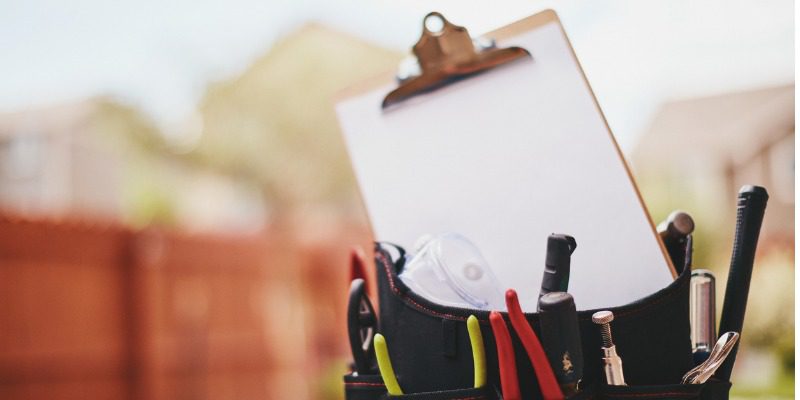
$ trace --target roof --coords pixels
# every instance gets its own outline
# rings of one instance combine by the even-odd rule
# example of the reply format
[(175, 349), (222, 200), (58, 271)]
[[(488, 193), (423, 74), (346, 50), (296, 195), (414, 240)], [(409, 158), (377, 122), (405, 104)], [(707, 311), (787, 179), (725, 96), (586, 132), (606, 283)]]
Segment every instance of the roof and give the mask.
[(21, 134), (57, 134), (63, 132), (73, 131), (86, 123), (87, 119), (97, 110), (97, 101), (93, 99), (83, 100), (56, 104), (13, 112), (0, 113), (0, 139)]
[(677, 159), (690, 159), (702, 157), (707, 159), (741, 161), (749, 159), (764, 145), (794, 133), (794, 83), (787, 85), (693, 99), (675, 101), (664, 104), (657, 113), (650, 126), (634, 149), (631, 158), (636, 170), (660, 168), (666, 164), (675, 164)]

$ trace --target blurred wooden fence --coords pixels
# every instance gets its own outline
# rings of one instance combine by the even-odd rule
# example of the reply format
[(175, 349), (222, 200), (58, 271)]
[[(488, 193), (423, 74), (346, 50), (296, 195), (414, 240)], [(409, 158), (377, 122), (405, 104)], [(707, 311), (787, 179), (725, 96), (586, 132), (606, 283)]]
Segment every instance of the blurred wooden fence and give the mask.
[(366, 241), (363, 229), (345, 229), (333, 240), (298, 246), (289, 236), (274, 233), (242, 237), (199, 237), (158, 230), (134, 231), (117, 226), (16, 220), (0, 216), (0, 399), (304, 399), (319, 396), (313, 382), (333, 363), (340, 363), (347, 351), (344, 333), (348, 246)]

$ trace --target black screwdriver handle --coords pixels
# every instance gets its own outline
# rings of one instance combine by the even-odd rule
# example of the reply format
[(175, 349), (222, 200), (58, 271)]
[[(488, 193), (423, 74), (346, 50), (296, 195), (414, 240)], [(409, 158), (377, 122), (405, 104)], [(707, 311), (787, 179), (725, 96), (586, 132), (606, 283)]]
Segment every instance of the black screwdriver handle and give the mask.
[(577, 392), (579, 383), (583, 377), (584, 361), (582, 351), (581, 340), (577, 313), (573, 297), (567, 292), (551, 292), (541, 297), (538, 303), (540, 314), (541, 339), (544, 349), (553, 371), (565, 395), (569, 396)]
[[(721, 318), (718, 332), (736, 332), (741, 334), (744, 320), (756, 249), (767, 203), (769, 196), (765, 188), (757, 186), (743, 186), (738, 193), (736, 229), (732, 255)], [(739, 346), (738, 342), (721, 367), (716, 371), (715, 376), (724, 381), (729, 381)]]

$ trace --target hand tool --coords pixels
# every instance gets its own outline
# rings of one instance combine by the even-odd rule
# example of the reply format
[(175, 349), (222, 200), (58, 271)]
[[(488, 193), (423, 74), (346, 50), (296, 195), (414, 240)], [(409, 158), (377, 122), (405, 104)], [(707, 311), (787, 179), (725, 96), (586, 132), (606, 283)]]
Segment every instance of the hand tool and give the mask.
[(509, 288), (506, 292), (506, 303), (510, 321), (528, 355), (533, 368), (544, 400), (560, 400), (564, 399), (564, 394), (562, 393), (546, 355), (535, 333), (522, 312), (516, 291)]
[(480, 328), (479, 321), (474, 315), (470, 315), (467, 320), (467, 327), (472, 351), (474, 368), (474, 388), (478, 388), (483, 387), (486, 383), (486, 369), (485, 352), (482, 334)]
[(352, 281), (350, 289), (347, 314), (348, 333), (354, 364), (354, 371), (360, 375), (371, 374), (375, 372), (375, 361), (374, 352), (372, 348), (373, 340), (373, 336), (377, 329), (378, 320), (373, 307), (366, 293), (366, 285), (364, 280), (359, 278)]
[(565, 292), (551, 292), (541, 297), (538, 302), (541, 337), (543, 346), (556, 377), (565, 396), (571, 396), (577, 393), (579, 389), (579, 383), (583, 376), (583, 358), (578, 319), (574, 300), (570, 294)]
[(724, 362), (732, 351), (738, 342), (739, 334), (735, 332), (728, 332), (720, 336), (708, 359), (685, 374), (682, 380), (682, 384), (703, 384), (713, 375)]
[(368, 296), (371, 292), (367, 279), (366, 256), (363, 249), (357, 246), (351, 247), (350, 256), (350, 282), (356, 279), (363, 279), (365, 283), (365, 290)]
[(551, 234), (548, 238), (544, 274), (542, 280), (539, 297), (551, 292), (566, 292), (568, 288), (570, 273), (570, 269), (571, 255), (577, 247), (576, 240), (571, 236), (563, 234)]
[(382, 334), (375, 334), (374, 343), (375, 352), (380, 373), (387, 389), (388, 394), (393, 396), (402, 395), (403, 392), (398, 382), (390, 359), (386, 342)]
[[(769, 197), (767, 191), (763, 187), (747, 185), (741, 188), (738, 195), (736, 229), (729, 273), (719, 328), (719, 332), (737, 332), (741, 334), (744, 320), (756, 249), (767, 203)], [(738, 343), (723, 364), (717, 371), (715, 376), (724, 381), (729, 381), (738, 349)]]
[(602, 349), (604, 354), (603, 358), (604, 368), (607, 384), (617, 386), (626, 386), (621, 359), (617, 354), (615, 345), (612, 339), (610, 327), (610, 323), (614, 318), (612, 311), (598, 311), (592, 315), (592, 322), (600, 326), (601, 335), (603, 344)]
[(498, 357), (499, 372), (501, 384), (502, 400), (521, 400), (521, 396), (518, 379), (514, 351), (511, 341), (511, 337), (504, 319), (500, 313), (496, 311), (490, 311), (490, 322), (495, 339)]
[(679, 210), (675, 210), (669, 215), (666, 220), (660, 223), (657, 228), (658, 233), (669, 255), (675, 269), (675, 276), (680, 275), (684, 268), (686, 263), (687, 242), (689, 237), (694, 230), (695, 226), (693, 219), (688, 213)]
[(702, 269), (692, 271), (690, 286), (690, 315), (691, 337), (694, 361), (696, 366), (707, 360), (716, 337), (715, 275), (710, 271)]

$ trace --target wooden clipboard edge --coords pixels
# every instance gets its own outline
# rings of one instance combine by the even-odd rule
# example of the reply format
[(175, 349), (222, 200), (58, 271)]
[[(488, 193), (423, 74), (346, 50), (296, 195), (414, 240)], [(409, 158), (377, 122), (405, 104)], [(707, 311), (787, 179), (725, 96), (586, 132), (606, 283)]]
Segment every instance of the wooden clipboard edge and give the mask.
[(631, 168), (618, 143), (611, 129), (594, 92), (589, 83), (588, 79), (562, 24), (555, 13), (553, 14), (558, 22), (558, 26), (568, 45), (574, 61), (578, 67), (587, 89), (591, 95), (595, 106), (601, 117), (611, 140), (628, 177), (633, 187), (642, 211), (650, 226), (650, 228), (666, 262), (673, 280), (677, 279), (678, 275), (677, 271), (665, 246), (659, 236), (654, 222), (633, 176)]
[[(633, 187), (642, 211), (649, 224), (652, 233), (657, 242), (673, 278), (677, 279), (678, 275), (664, 244), (659, 238), (656, 227), (633, 176), (630, 166), (621, 149), (611, 129), (594, 92), (589, 83), (583, 68), (556, 12), (550, 8), (485, 34), (485, 36), (500, 40), (506, 39), (540, 27), (551, 22), (556, 22), (569, 47), (573, 60), (576, 64), (586, 86), (592, 97), (593, 102), (603, 121), (607, 132), (622, 163), (626, 173)], [(333, 96), (334, 104), (390, 84), (394, 81), (395, 71), (393, 70), (369, 78), (360, 83), (347, 88)], [(366, 207), (362, 194), (361, 203)]]

